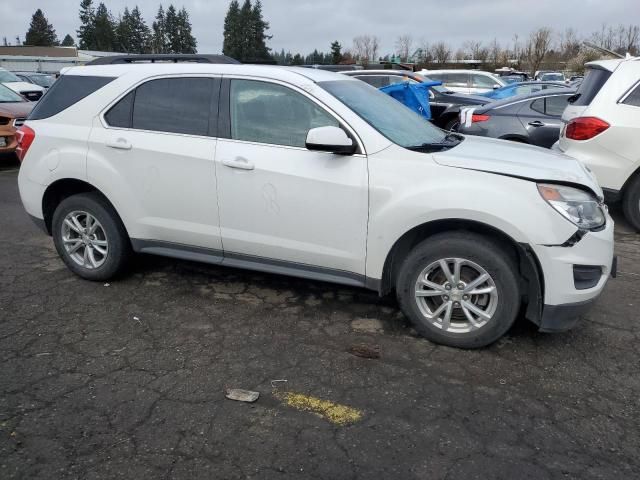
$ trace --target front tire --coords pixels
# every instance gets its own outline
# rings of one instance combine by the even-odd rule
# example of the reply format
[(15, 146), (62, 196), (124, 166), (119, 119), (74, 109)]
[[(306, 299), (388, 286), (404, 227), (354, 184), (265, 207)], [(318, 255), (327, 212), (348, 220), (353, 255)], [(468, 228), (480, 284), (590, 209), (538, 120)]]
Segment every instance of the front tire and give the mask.
[(449, 232), (435, 235), (418, 244), (410, 253), (401, 266), (396, 282), (396, 290), (401, 309), (421, 335), (436, 343), (461, 348), (477, 348), (489, 345), (505, 334), (515, 321), (521, 302), (517, 267), (509, 252), (487, 237), (469, 232)]
[(116, 212), (99, 194), (92, 192), (70, 196), (62, 201), (55, 210), (52, 221), (52, 235), (57, 252), (68, 268), (77, 275), (85, 279), (95, 281), (104, 281), (112, 278), (122, 271), (131, 254), (130, 242), (125, 228)]
[(622, 203), (624, 213), (625, 217), (630, 223), (634, 229), (640, 232), (640, 174), (637, 174), (626, 187)]

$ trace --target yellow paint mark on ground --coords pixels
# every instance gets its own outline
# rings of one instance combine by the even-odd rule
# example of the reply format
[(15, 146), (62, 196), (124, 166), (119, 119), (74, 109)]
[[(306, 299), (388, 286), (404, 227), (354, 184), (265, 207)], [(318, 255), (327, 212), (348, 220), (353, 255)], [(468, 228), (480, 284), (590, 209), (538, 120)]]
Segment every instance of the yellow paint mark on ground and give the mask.
[(314, 413), (330, 421), (335, 424), (342, 426), (359, 421), (362, 417), (362, 412), (356, 409), (318, 398), (302, 394), (290, 392), (282, 392), (275, 395), (287, 405), (301, 411), (306, 411)]

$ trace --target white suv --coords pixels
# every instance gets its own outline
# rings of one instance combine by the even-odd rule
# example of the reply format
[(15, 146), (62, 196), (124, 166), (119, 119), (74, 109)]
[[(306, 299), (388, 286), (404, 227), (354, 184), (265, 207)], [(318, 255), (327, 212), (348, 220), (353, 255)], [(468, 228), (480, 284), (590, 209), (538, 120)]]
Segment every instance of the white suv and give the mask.
[(565, 109), (562, 118), (565, 125), (562, 129), (560, 139), (555, 148), (584, 162), (595, 174), (609, 201), (621, 200), (625, 215), (631, 224), (640, 232), (640, 58), (599, 61), (588, 63), (585, 77), (576, 94)]
[(368, 288), (383, 294), (395, 290), (402, 309), (422, 335), (440, 343), (462, 347), (479, 347), (493, 342), (508, 330), (520, 311), (545, 331), (566, 330), (599, 294), (613, 271), (613, 224), (602, 203), (602, 192), (588, 171), (576, 160), (530, 146), (443, 132), (390, 97), (359, 80), (320, 70), (247, 65), (143, 64), (70, 68), (50, 89), (21, 130), (19, 188), (26, 211), (53, 239), (61, 258), (72, 271), (85, 279), (104, 281), (120, 273), (132, 251), (285, 274)]

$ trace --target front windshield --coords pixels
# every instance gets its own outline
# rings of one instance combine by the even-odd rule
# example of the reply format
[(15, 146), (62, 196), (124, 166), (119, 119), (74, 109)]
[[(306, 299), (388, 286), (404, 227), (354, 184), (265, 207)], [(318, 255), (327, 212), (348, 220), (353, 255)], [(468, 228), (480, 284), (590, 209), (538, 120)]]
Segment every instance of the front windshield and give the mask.
[(22, 80), (14, 74), (8, 71), (4, 70), (0, 70), (0, 82), (21, 82)]
[(21, 102), (26, 101), (22, 97), (5, 86), (0, 84), (0, 103), (8, 103)]
[(423, 117), (411, 110), (395, 99), (362, 82), (344, 80), (320, 82), (318, 85), (338, 99), (388, 139), (405, 148), (416, 147), (428, 144), (441, 144), (445, 142), (447, 137), (445, 132), (436, 127)]
[(53, 83), (55, 79), (51, 76), (47, 75), (33, 75), (29, 77), (34, 83), (38, 85), (46, 88), (50, 87)]
[(543, 81), (563, 81), (564, 79), (562, 74), (544, 74), (541, 79)]

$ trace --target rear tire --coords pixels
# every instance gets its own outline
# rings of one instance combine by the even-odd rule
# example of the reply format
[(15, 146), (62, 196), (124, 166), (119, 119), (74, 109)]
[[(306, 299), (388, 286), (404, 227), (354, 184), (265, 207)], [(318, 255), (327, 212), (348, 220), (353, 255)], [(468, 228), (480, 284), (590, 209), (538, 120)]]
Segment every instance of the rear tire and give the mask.
[(623, 211), (626, 219), (627, 219), (634, 229), (640, 232), (640, 174), (636, 174), (635, 176), (625, 188), (625, 190), (622, 202)]
[(55, 210), (52, 221), (52, 235), (57, 252), (70, 270), (84, 279), (95, 281), (103, 281), (111, 279), (123, 270), (131, 254), (131, 244), (125, 228), (116, 212), (103, 197), (94, 192), (72, 195), (63, 200)]
[[(489, 345), (506, 333), (516, 319), (521, 303), (518, 271), (512, 255), (495, 240), (471, 232), (457, 231), (437, 234), (418, 244), (409, 254), (401, 266), (396, 282), (396, 290), (401, 309), (421, 335), (436, 343), (461, 348), (477, 348)], [(443, 264), (447, 267), (448, 273), (444, 271)]]

